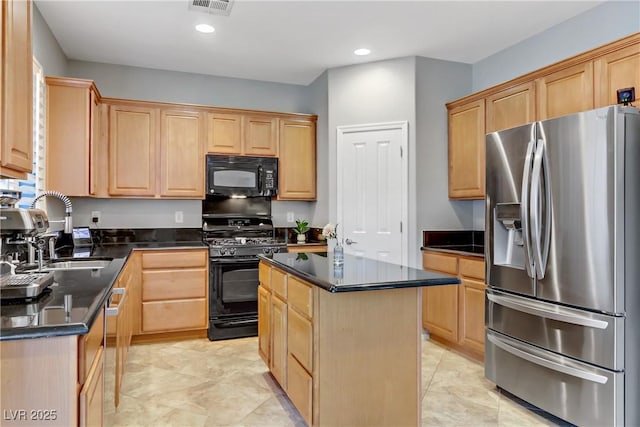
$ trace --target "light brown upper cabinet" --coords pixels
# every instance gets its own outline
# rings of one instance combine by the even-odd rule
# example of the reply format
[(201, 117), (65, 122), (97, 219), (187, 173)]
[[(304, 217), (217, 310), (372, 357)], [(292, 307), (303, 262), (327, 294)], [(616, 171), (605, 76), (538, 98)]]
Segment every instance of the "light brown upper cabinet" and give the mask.
[(588, 110), (593, 108), (593, 62), (588, 62), (564, 69), (542, 77), (536, 80), (537, 93), (538, 117), (539, 120), (544, 120), (565, 115)]
[(209, 112), (207, 116), (207, 152), (214, 154), (223, 154), (257, 156), (277, 156), (277, 117), (268, 115)]
[(204, 114), (196, 111), (172, 110), (161, 110), (160, 157), (161, 161), (160, 174), (161, 183), (160, 192), (161, 196), (188, 198), (204, 198)]
[(242, 151), (242, 135), (243, 131), (242, 124), (242, 114), (213, 113), (207, 113), (207, 152), (214, 154), (235, 154), (240, 155)]
[(447, 104), (449, 123), (449, 198), (454, 199), (484, 199), (484, 146), (473, 142), (482, 140), (484, 145), (485, 132), (492, 132), (532, 122), (561, 116), (617, 103), (616, 90), (633, 86), (640, 93), (640, 32), (506, 82), (451, 102)]
[(156, 192), (156, 161), (157, 139), (159, 110), (155, 108), (125, 105), (111, 105), (109, 115), (110, 121), (109, 148), (109, 173), (108, 186), (110, 195), (131, 196), (154, 196)]
[(68, 196), (95, 196), (98, 192), (97, 183), (98, 179), (97, 172), (103, 170), (102, 166), (107, 164), (104, 158), (106, 151), (106, 139), (101, 127), (102, 118), (99, 92), (92, 80), (69, 79), (53, 77), (46, 77), (47, 93), (47, 137), (46, 180), (45, 189), (53, 191), (58, 191)]
[(3, 0), (1, 5), (2, 23), (0, 31), (0, 45), (2, 50), (0, 68), (0, 176), (24, 179), (28, 173), (32, 171), (33, 163), (33, 124), (32, 120), (33, 78), (33, 64), (31, 38), (31, 0)]
[(485, 101), (481, 99), (449, 110), (448, 120), (449, 134), (448, 166), (449, 170), (449, 197), (462, 199), (483, 198), (485, 193), (485, 121)]
[(279, 189), (278, 200), (316, 200), (316, 125), (315, 120), (299, 119), (280, 119), (279, 134)]
[(607, 54), (595, 60), (594, 65), (594, 79), (595, 89), (594, 91), (595, 107), (601, 107), (609, 105), (613, 105), (617, 103), (617, 90), (631, 87), (635, 87), (636, 95), (636, 100), (640, 95), (640, 43)]
[(498, 92), (494, 94), (490, 95), (486, 98), (486, 132), (488, 133), (529, 123), (535, 120), (535, 87), (534, 82), (527, 82)]

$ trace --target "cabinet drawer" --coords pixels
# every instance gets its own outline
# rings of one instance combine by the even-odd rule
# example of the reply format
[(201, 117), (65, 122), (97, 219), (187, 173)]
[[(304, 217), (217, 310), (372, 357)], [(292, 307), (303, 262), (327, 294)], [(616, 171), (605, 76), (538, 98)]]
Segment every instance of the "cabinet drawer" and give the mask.
[(287, 286), (288, 300), (288, 304), (311, 319), (313, 316), (313, 290), (311, 286), (289, 275)]
[(271, 288), (271, 270), (272, 270), (270, 266), (263, 262), (260, 262), (259, 267), (259, 281), (265, 289), (270, 290)]
[(79, 356), (78, 360), (79, 364), (78, 368), (79, 384), (84, 384), (90, 369), (97, 355), (99, 350), (103, 344), (104, 332), (104, 310), (102, 310), (88, 333), (79, 338)]
[(200, 299), (144, 302), (142, 305), (142, 332), (172, 331), (177, 330), (202, 329), (207, 327), (207, 310), (206, 299)]
[(142, 275), (142, 300), (146, 301), (176, 299), (191, 298), (204, 298), (206, 294), (207, 277), (206, 276), (206, 269), (183, 269), (181, 270), (160, 270), (144, 271)]
[(286, 273), (272, 267), (271, 274), (271, 288), (274, 293), (278, 295), (285, 300), (287, 299), (287, 277)]
[(296, 358), (307, 371), (312, 372), (313, 342), (313, 327), (311, 322), (303, 317), (290, 307), (288, 309), (287, 329), (288, 343), (288, 352)]
[(288, 385), (287, 392), (290, 399), (308, 425), (312, 426), (312, 397), (313, 381), (311, 376), (298, 362), (290, 353), (288, 357), (287, 370)]
[(429, 270), (435, 270), (450, 274), (457, 275), (457, 257), (448, 255), (439, 254), (428, 252), (423, 252), (423, 268)]
[(207, 252), (203, 250), (192, 250), (188, 251), (146, 252), (142, 253), (142, 268), (145, 269), (159, 268), (163, 269), (176, 268), (205, 267), (207, 263)]
[(484, 260), (477, 260), (464, 258), (460, 258), (460, 275), (465, 277), (469, 277), (478, 279), (483, 280), (485, 279), (485, 267)]

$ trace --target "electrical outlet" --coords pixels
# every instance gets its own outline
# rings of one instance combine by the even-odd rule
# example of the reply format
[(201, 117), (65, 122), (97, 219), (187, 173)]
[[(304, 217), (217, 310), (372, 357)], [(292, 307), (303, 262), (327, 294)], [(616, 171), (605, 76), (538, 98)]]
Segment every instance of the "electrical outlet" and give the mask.
[(293, 223), (294, 222), (295, 222), (294, 216), (294, 212), (287, 212), (287, 222)]
[(100, 220), (101, 216), (101, 212), (99, 211), (92, 211), (91, 213), (92, 223), (98, 223)]
[(184, 221), (183, 215), (183, 211), (175, 211), (175, 223), (183, 223)]

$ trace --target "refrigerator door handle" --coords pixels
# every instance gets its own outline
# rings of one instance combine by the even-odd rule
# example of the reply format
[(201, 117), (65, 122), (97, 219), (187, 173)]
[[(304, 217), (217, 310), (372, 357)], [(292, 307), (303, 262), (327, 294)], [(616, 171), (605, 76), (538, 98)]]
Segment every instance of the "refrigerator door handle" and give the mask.
[(609, 379), (605, 376), (586, 371), (573, 367), (565, 365), (519, 349), (505, 342), (500, 338), (491, 334), (487, 334), (487, 339), (492, 343), (503, 350), (515, 356), (526, 360), (530, 362), (547, 368), (562, 373), (589, 381), (601, 384), (606, 384)]
[(527, 273), (529, 277), (535, 277), (535, 273), (532, 261), (533, 259), (532, 253), (530, 232), (531, 230), (529, 210), (530, 192), (531, 164), (535, 144), (535, 140), (530, 140), (528, 144), (524, 163), (522, 184), (521, 199), (521, 218), (523, 242), (524, 251), (526, 260), (525, 264)]
[[(551, 202), (548, 169), (548, 163), (546, 160), (546, 146), (544, 140), (538, 140), (537, 142), (533, 164), (531, 183), (530, 200), (532, 246), (533, 250), (536, 279), (543, 279), (546, 273), (550, 241)], [(544, 232), (544, 241), (542, 241), (543, 224), (540, 217), (541, 213), (545, 215)], [(542, 196), (544, 199), (544, 203), (543, 207), (540, 205)], [(543, 188), (544, 194), (541, 193)]]
[(538, 304), (518, 301), (511, 297), (498, 295), (487, 293), (486, 295), (488, 300), (496, 304), (518, 311), (540, 317), (547, 318), (558, 321), (603, 330), (609, 326), (608, 322), (579, 315), (558, 307), (554, 310), (550, 310)]

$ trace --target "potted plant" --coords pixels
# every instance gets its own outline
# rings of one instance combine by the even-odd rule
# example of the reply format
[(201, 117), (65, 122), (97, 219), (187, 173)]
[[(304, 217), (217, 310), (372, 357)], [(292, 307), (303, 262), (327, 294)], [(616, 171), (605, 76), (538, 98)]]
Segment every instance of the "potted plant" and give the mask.
[(297, 242), (300, 243), (304, 243), (306, 240), (306, 234), (310, 229), (308, 221), (304, 220), (296, 220), (296, 225), (293, 229), (294, 231), (297, 235)]

